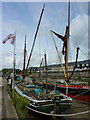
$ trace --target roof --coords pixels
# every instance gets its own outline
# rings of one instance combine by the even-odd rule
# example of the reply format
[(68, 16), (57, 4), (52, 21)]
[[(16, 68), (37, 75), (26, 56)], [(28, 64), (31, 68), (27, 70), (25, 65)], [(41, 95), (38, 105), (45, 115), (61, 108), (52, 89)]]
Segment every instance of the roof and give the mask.
[[(90, 64), (90, 58), (89, 60), (79, 61), (77, 63), (78, 65), (83, 64)], [(50, 67), (48, 68), (53, 67), (61, 67), (61, 65), (59, 64), (54, 64), (52, 65), (47, 65), (47, 67)], [(69, 62), (68, 65), (70, 66), (74, 66), (75, 62)], [(63, 65), (64, 65), (64, 64), (63, 63)]]

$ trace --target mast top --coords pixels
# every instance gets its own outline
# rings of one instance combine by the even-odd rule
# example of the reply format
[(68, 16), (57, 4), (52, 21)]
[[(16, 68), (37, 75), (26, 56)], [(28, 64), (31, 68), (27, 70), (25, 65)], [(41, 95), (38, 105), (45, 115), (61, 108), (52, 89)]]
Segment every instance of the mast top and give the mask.
[(69, 0), (68, 5), (68, 26), (70, 29), (70, 0)]
[(26, 43), (26, 34), (25, 36), (25, 45)]
[(44, 2), (43, 9), (45, 8), (45, 4)]

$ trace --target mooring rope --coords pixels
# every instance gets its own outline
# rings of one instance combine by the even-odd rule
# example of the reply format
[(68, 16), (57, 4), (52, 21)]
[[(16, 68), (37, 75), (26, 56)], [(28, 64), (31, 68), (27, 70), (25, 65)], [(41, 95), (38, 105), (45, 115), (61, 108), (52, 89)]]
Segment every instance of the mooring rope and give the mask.
[(79, 96), (89, 91), (90, 91), (90, 89), (88, 90), (83, 92), (71, 98), (74, 98)]
[(37, 113), (40, 114), (48, 116), (56, 117), (65, 116), (63, 117), (67, 116), (65, 117), (72, 116), (73, 116), (85, 114), (90, 112), (90, 110), (82, 112), (69, 114), (53, 114), (41, 112), (33, 109), (27, 106), (25, 107), (32, 111)]

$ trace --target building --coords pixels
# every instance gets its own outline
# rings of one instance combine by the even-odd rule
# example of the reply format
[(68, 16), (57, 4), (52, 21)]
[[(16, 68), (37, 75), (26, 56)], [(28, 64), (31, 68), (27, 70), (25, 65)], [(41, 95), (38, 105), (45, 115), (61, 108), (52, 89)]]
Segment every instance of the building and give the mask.
[[(78, 75), (85, 77), (90, 77), (90, 59), (88, 60), (78, 61), (77, 64), (74, 74), (76, 77), (77, 75), (80, 76)], [(59, 72), (61, 71), (62, 72), (62, 68), (60, 64), (54, 64), (52, 65), (48, 65), (47, 68), (49, 72)], [(75, 62), (69, 62), (68, 65), (68, 71), (71, 72), (73, 71), (73, 68), (75, 64)], [(38, 71), (40, 70), (40, 67), (33, 67), (29, 70), (31, 71), (35, 71), (33, 72)], [(41, 69), (44, 69), (45, 68), (43, 65)], [(62, 65), (65, 66), (65, 64)], [(58, 73), (60, 74), (62, 73), (60, 73)], [(61, 76), (62, 76), (63, 75), (61, 75)]]
[[(90, 69), (90, 60), (86, 60), (82, 61), (78, 61), (77, 64), (77, 65), (75, 70), (79, 71), (78, 70), (82, 71), (80, 70)], [(62, 68), (60, 64), (52, 64), (54, 65), (49, 65), (47, 66), (49, 70), (56, 71), (62, 71)], [(75, 62), (69, 62), (68, 65), (68, 71), (72, 71), (75, 64)], [(62, 65), (65, 66), (65, 64)]]

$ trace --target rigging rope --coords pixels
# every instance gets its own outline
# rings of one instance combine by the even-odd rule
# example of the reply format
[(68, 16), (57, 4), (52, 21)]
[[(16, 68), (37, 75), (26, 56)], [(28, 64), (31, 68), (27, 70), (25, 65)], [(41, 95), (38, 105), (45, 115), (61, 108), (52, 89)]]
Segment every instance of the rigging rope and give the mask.
[[(83, 21), (83, 22), (85, 25), (85, 27), (88, 33), (88, 28), (84, 19), (82, 16), (82, 15), (81, 16), (81, 17)], [(80, 13), (80, 14), (82, 14), (80, 8), (79, 7), (77, 3), (78, 2), (76, 2), (78, 10)]]
[(55, 47), (60, 61), (60, 63), (62, 67), (62, 69), (64, 73), (65, 79), (67, 76), (64, 69), (60, 55), (60, 54), (56, 45), (56, 43), (53, 36), (52, 32), (50, 32), (53, 40), (54, 42)]
[(83, 54), (83, 56), (84, 54), (87, 60), (88, 58), (88, 57), (82, 49), (80, 47), (80, 49)]
[[(46, 24), (45, 28), (45, 32), (46, 36), (45, 34), (46, 37), (48, 32), (49, 32), (47, 26), (47, 22), (45, 20), (45, 26)], [(46, 43), (45, 50), (43, 51), (47, 50), (48, 45), (48, 41), (49, 43), (47, 36), (46, 38), (47, 42)]]
[(39, 41), (38, 39), (39, 43), (39, 47), (38, 45), (39, 48), (39, 52), (40, 58), (41, 60), (41, 47), (39, 34), (38, 35)]
[(85, 91), (71, 98), (75, 98), (81, 95), (83, 95), (83, 94), (88, 92), (89, 91), (90, 91), (90, 89), (86, 91)]
[[(77, 33), (76, 28), (77, 28), (76, 23), (76, 19), (75, 22), (75, 30), (76, 36), (75, 34), (76, 43), (74, 40), (75, 43), (77, 48), (77, 43), (76, 42), (78, 41), (77, 37)], [(72, 11), (75, 19), (75, 13), (76, 13), (74, 8), (73, 5), (72, 3)]]
[(69, 47), (70, 45), (69, 50), (70, 55), (69, 56), (71, 59), (72, 62), (72, 51), (70, 47), (71, 47), (70, 38), (69, 39)]
[(23, 56), (23, 53), (22, 55), (18, 65), (18, 70), (19, 68), (20, 67)]
[(64, 6), (62, 10), (59, 12), (64, 14), (63, 15), (63, 16), (59, 18), (61, 18), (58, 26), (59, 31), (61, 34), (60, 28), (62, 28), (63, 24), (61, 24), (63, 20), (64, 22), (64, 17), (66, 20), (65, 15), (66, 12), (65, 9), (67, 5), (65, 3)]

